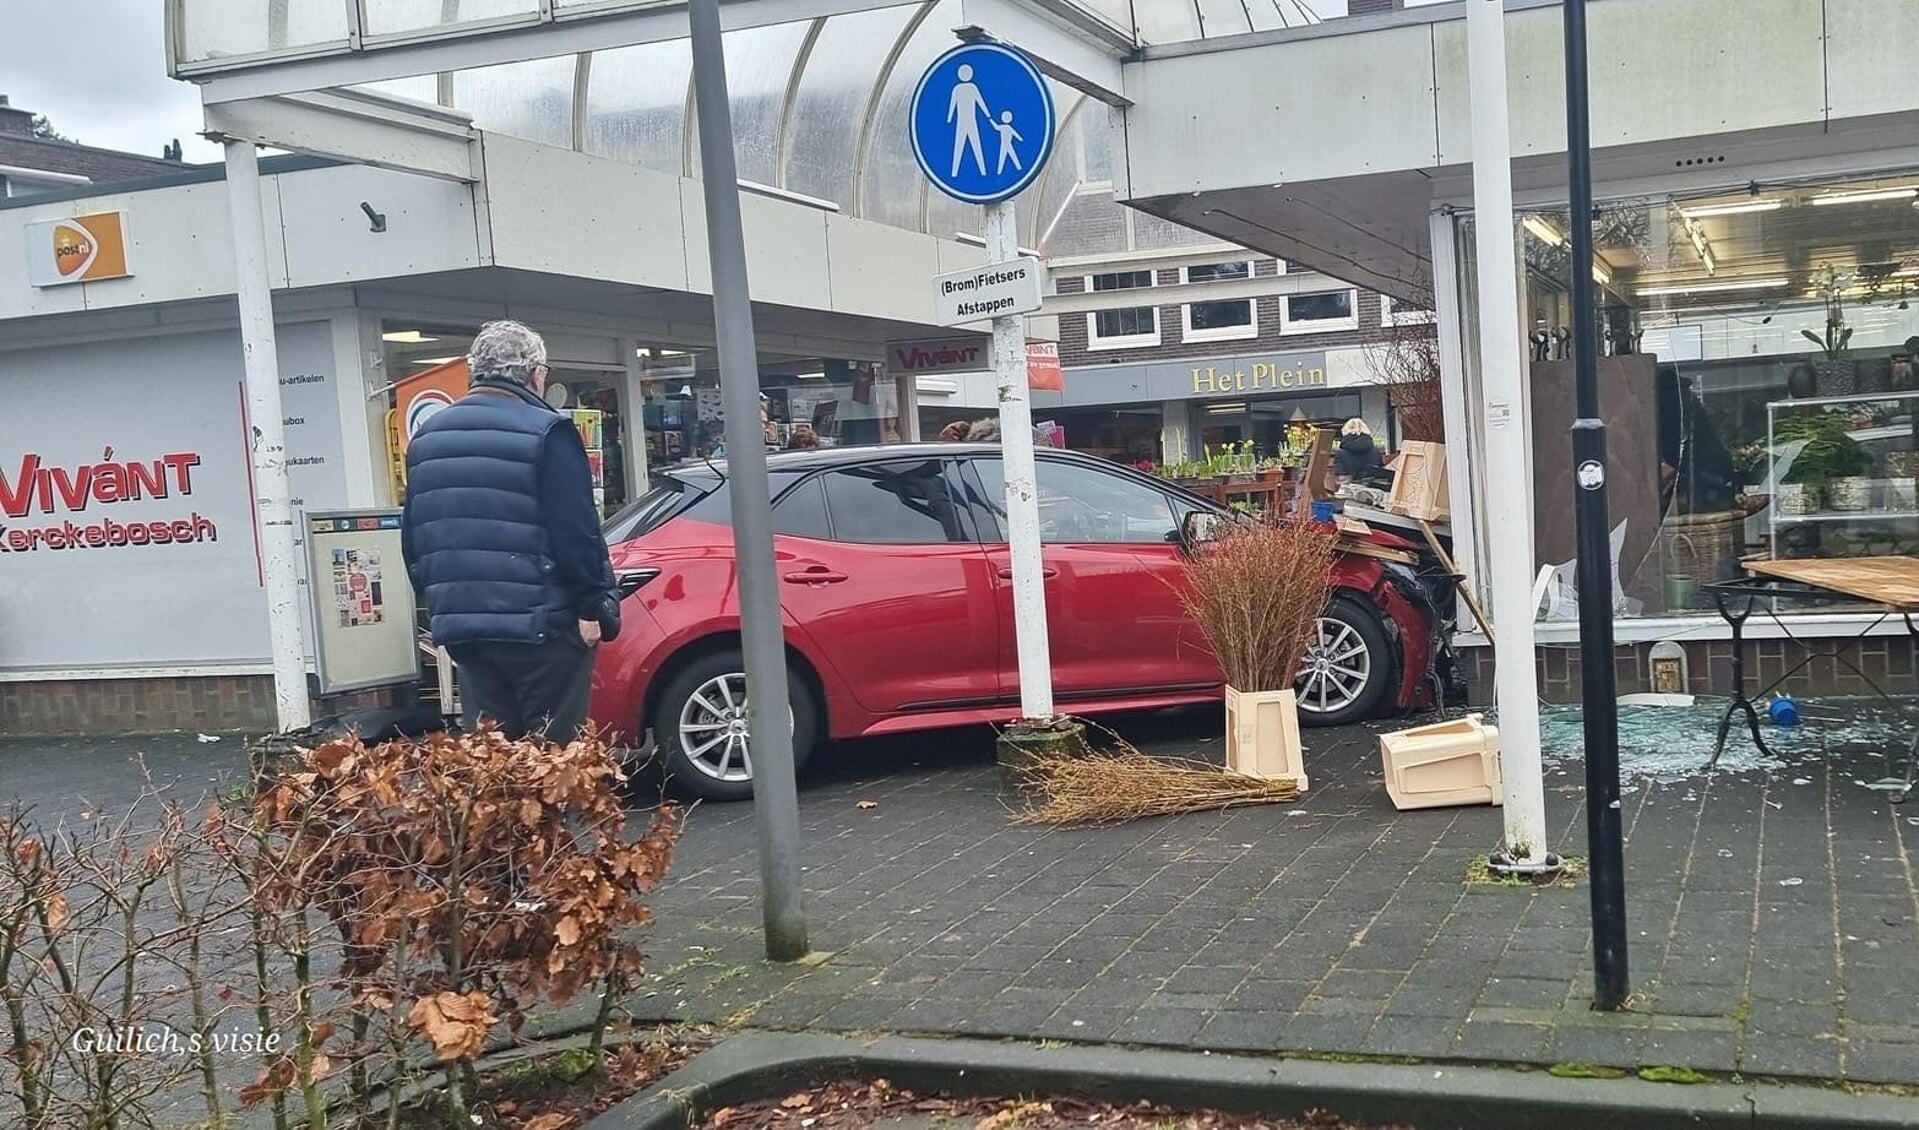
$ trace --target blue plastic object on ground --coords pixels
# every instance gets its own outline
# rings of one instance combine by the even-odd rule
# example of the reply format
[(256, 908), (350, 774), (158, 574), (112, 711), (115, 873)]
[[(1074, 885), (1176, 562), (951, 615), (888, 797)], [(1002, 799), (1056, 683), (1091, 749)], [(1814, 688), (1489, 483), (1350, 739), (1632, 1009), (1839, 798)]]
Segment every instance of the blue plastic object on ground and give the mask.
[(1311, 516), (1313, 521), (1324, 523), (1333, 522), (1335, 510), (1333, 501), (1319, 500), (1311, 503)]
[(1798, 704), (1788, 696), (1782, 695), (1773, 699), (1767, 708), (1767, 716), (1773, 724), (1783, 727), (1793, 727), (1800, 723)]

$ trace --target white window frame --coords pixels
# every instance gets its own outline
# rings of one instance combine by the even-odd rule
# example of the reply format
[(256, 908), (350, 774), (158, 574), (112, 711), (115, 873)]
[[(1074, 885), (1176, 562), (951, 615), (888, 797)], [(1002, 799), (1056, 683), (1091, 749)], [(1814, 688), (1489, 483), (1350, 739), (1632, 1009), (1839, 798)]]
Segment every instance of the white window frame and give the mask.
[[(1182, 340), (1188, 342), (1209, 342), (1253, 339), (1259, 335), (1259, 311), (1257, 299), (1249, 297), (1244, 299), (1220, 299), (1220, 304), (1231, 302), (1244, 302), (1250, 314), (1249, 322), (1243, 326), (1232, 326), (1213, 329), (1194, 329), (1192, 313), (1195, 302), (1181, 305)], [(1191, 276), (1192, 267), (1181, 267), (1180, 279), (1183, 284), (1193, 284)], [(1246, 267), (1248, 280), (1254, 277), (1255, 266), (1251, 261), (1240, 260)], [(1210, 266), (1226, 266), (1230, 263), (1210, 264)], [(1203, 283), (1217, 280), (1199, 280)]]
[[(1105, 337), (1098, 333), (1098, 310), (1087, 314), (1087, 351), (1147, 348), (1159, 346), (1162, 340), (1162, 316), (1156, 303), (1148, 301), (1121, 307), (1115, 309), (1153, 308), (1153, 331), (1149, 334), (1139, 334)], [(1098, 274), (1146, 274), (1149, 280), (1148, 287), (1109, 291), (1094, 291), (1094, 274), (1083, 276), (1085, 293), (1120, 294), (1130, 291), (1150, 292), (1158, 286), (1158, 271), (1148, 267), (1144, 270), (1107, 272)]]
[(1437, 324), (1438, 319), (1435, 311), (1413, 309), (1395, 310), (1395, 300), (1389, 295), (1381, 294), (1381, 327), (1396, 327)]
[[(1357, 330), (1359, 325), (1359, 294), (1357, 288), (1328, 287), (1325, 291), (1315, 291), (1282, 296), (1280, 303), (1280, 334), (1285, 335), (1297, 335), (1330, 333)], [(1337, 293), (1342, 290), (1348, 293), (1351, 313), (1347, 318), (1294, 320), (1290, 313), (1290, 299), (1312, 297), (1322, 294)]]

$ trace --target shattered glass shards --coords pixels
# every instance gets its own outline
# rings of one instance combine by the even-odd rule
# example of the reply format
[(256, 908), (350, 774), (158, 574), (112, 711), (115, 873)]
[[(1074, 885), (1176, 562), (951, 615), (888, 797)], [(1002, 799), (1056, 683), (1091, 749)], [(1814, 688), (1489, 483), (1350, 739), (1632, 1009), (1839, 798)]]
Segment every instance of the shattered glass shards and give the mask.
[[(1764, 754), (1754, 744), (1742, 713), (1736, 713), (1717, 769), (1724, 773), (1765, 772), (1794, 780), (1807, 779), (1806, 768), (1828, 760), (1844, 763), (1846, 773), (1877, 777), (1888, 757), (1901, 771), (1919, 715), (1877, 699), (1833, 698), (1798, 701), (1801, 723), (1794, 727), (1777, 727), (1766, 720), (1763, 703), (1759, 704), (1761, 735), (1775, 756)], [(1724, 698), (1700, 698), (1689, 706), (1622, 706), (1618, 708), (1621, 776), (1669, 783), (1700, 776), (1711, 755), (1719, 722), (1728, 702)], [(1583, 760), (1583, 715), (1580, 706), (1542, 704), (1540, 710), (1541, 755), (1549, 771)]]

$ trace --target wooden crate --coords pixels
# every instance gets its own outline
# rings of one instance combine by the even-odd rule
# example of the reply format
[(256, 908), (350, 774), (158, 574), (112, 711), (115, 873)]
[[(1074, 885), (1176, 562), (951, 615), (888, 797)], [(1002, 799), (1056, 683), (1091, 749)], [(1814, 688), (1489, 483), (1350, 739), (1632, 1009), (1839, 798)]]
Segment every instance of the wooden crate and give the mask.
[(1402, 444), (1395, 463), (1395, 478), (1387, 499), (1387, 508), (1390, 512), (1430, 522), (1446, 522), (1450, 519), (1446, 453), (1444, 444), (1424, 441), (1408, 441)]

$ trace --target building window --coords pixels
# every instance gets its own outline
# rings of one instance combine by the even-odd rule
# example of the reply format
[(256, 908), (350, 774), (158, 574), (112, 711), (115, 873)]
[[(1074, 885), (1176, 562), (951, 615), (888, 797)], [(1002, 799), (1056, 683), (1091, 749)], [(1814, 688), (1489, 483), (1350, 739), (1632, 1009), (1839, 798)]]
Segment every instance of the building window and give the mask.
[(1282, 303), (1281, 334), (1324, 333), (1357, 329), (1357, 290), (1347, 289), (1285, 296)]
[[(1088, 315), (1088, 349), (1110, 349), (1147, 347), (1160, 345), (1160, 336), (1155, 306), (1144, 306), (1097, 310)], [(1091, 294), (1133, 289), (1149, 289), (1155, 285), (1155, 274), (1150, 269), (1089, 276), (1086, 288)]]
[(1421, 308), (1407, 305), (1389, 295), (1381, 295), (1381, 327), (1392, 327), (1435, 324), (1437, 320), (1436, 313), (1428, 308)]
[[(1196, 342), (1244, 339), (1256, 337), (1258, 330), (1254, 299), (1243, 299), (1190, 303), (1183, 307), (1184, 340)], [(1234, 262), (1184, 268), (1182, 279), (1186, 284), (1251, 278), (1251, 262)]]

